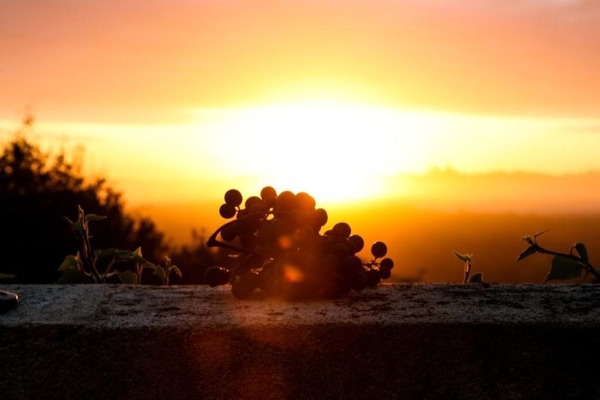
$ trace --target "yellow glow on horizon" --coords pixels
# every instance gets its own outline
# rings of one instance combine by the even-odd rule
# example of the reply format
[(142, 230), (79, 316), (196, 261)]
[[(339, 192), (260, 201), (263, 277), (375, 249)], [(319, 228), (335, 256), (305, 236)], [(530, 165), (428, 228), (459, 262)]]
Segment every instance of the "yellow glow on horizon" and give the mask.
[[(68, 153), (79, 146), (85, 149), (85, 173), (89, 176), (104, 176), (134, 204), (144, 204), (221, 199), (227, 189), (235, 187), (246, 196), (257, 194), (264, 185), (272, 185), (277, 190), (305, 191), (314, 196), (320, 206), (341, 205), (355, 206), (357, 201), (417, 195), (410, 180), (401, 179), (402, 173), (421, 174), (436, 168), (450, 168), (467, 173), (484, 173), (492, 171), (527, 171), (548, 174), (576, 173), (587, 170), (600, 170), (600, 162), (596, 156), (599, 136), (594, 134), (599, 120), (575, 118), (522, 118), (442, 113), (429, 110), (399, 109), (317, 97), (312, 100), (293, 101), (239, 108), (206, 108), (189, 111), (187, 121), (176, 124), (152, 125), (91, 124), (40, 121), (27, 136), (54, 152), (64, 149)], [(15, 128), (0, 120), (1, 140), (8, 143)]]
[(228, 118), (212, 128), (213, 134), (208, 138), (203, 138), (199, 146), (206, 146), (221, 165), (218, 173), (223, 176), (240, 176), (253, 187), (272, 186), (279, 190), (306, 191), (320, 200), (339, 202), (385, 196), (385, 178), (404, 172), (419, 172), (426, 169), (430, 135), (424, 134), (430, 131), (432, 122), (417, 115), (384, 108), (333, 101), (303, 101), (269, 106), (245, 108), (229, 112)]

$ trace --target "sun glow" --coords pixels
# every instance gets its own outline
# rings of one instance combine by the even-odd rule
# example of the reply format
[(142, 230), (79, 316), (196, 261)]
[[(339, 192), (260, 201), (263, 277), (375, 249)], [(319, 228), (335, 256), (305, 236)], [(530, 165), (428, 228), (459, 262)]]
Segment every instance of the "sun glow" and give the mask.
[[(327, 101), (307, 101), (278, 105), (241, 109), (228, 112), (226, 117), (211, 128), (213, 133), (208, 143), (210, 151), (219, 167), (220, 174), (224, 176), (242, 176), (254, 190), (261, 185), (271, 185), (280, 190), (307, 191), (320, 200), (340, 202), (385, 195), (386, 189), (384, 185), (387, 177), (402, 172), (416, 172), (426, 168), (424, 162), (429, 145), (428, 136), (421, 134), (429, 129), (427, 120), (415, 114), (398, 112), (386, 108)], [(203, 145), (208, 144), (204, 138)]]

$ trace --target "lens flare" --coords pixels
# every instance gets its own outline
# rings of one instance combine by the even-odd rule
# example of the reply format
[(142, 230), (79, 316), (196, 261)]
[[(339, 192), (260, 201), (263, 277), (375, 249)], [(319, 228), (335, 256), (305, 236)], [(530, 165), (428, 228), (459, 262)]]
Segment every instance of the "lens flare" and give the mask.
[(283, 266), (283, 276), (285, 280), (286, 281), (290, 283), (298, 283), (303, 281), (304, 279), (304, 273), (296, 266), (292, 264), (288, 263)]

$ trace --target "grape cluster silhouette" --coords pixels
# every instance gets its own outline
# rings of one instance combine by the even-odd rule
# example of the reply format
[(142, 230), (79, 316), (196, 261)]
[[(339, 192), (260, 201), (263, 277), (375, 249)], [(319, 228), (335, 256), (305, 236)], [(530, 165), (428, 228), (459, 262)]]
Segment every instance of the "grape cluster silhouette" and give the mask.
[(316, 200), (306, 192), (283, 191), (278, 194), (272, 186), (266, 186), (260, 191), (260, 195), (247, 197), (245, 201), (238, 189), (229, 189), (224, 196), (224, 202), (218, 210), (223, 218), (232, 220), (223, 225), (212, 234), (206, 245), (232, 250), (237, 256), (235, 267), (227, 268), (217, 266), (209, 267), (205, 272), (205, 282), (212, 287), (230, 283), (234, 297), (241, 299), (247, 298), (257, 291), (261, 291), (270, 297), (293, 299), (314, 297), (337, 298), (350, 292), (377, 286), (381, 280), (390, 278), (394, 263), (391, 258), (386, 257), (387, 247), (384, 242), (376, 241), (371, 246), (372, 259), (365, 263), (356, 255), (363, 250), (365, 243), (361, 236), (352, 232), (351, 226), (345, 222), (338, 222), (331, 228), (321, 233), (328, 221), (328, 215), (325, 209), (316, 207)]

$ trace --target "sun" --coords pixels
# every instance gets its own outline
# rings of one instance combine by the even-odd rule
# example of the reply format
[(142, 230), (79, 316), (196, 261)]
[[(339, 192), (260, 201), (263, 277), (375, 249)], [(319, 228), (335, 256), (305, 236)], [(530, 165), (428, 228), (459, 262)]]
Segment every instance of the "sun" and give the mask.
[[(330, 101), (304, 101), (298, 102), (232, 110), (221, 116), (210, 131), (209, 150), (219, 165), (218, 170), (221, 175), (237, 178), (256, 188), (268, 184), (279, 190), (306, 191), (318, 199), (327, 202), (346, 202), (382, 196), (390, 189), (385, 187), (386, 177), (403, 172), (413, 172), (422, 169), (428, 146), (427, 136), (421, 134), (423, 129), (422, 122), (417, 116), (381, 107)], [(208, 145), (205, 138), (202, 145)]]

